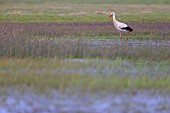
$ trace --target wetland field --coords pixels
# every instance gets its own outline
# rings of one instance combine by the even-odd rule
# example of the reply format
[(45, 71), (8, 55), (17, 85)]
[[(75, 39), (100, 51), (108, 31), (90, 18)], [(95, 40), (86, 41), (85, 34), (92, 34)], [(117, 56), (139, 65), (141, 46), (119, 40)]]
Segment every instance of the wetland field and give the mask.
[[(142, 1), (141, 3), (134, 0), (130, 0), (125, 2), (116, 0), (107, 0), (104, 2), (100, 0), (88, 0), (84, 1), (72, 0), (49, 0), (51, 1), (39, 0), (35, 1), (31, 0), (1, 0), (0, 3), (0, 113), (170, 113), (170, 23), (170, 2), (166, 0), (159, 1), (159, 0)], [(116, 12), (116, 19), (126, 23), (135, 30), (129, 36), (129, 40), (119, 40), (119, 34), (115, 29), (113, 25), (112, 20), (108, 19), (109, 13), (113, 11)]]

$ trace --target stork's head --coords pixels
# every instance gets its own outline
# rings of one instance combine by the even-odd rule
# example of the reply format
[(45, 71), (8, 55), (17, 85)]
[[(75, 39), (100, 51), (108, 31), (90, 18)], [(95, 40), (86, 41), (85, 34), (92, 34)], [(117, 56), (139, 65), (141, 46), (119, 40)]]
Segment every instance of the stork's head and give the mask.
[(111, 12), (109, 18), (116, 15), (115, 14), (114, 12)]

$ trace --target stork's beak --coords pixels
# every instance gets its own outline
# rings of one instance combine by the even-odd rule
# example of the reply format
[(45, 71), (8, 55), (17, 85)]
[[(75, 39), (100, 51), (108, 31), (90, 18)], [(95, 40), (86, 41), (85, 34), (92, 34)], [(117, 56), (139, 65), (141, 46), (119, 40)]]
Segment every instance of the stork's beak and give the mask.
[(109, 18), (112, 17), (112, 14), (110, 14)]

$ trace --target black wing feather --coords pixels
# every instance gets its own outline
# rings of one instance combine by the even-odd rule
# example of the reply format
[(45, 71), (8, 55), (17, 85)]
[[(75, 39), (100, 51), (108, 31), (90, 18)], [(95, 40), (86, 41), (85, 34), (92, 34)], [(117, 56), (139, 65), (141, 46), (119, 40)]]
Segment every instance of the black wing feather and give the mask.
[(131, 32), (134, 30), (128, 26), (126, 27), (120, 28), (126, 30), (127, 30)]

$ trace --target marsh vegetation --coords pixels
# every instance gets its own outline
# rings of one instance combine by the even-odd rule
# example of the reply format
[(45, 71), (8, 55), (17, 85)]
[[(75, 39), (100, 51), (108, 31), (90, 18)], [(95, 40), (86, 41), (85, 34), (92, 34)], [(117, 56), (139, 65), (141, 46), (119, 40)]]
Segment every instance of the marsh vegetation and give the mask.
[[(9, 1), (3, 1), (0, 5), (0, 96), (0, 112), (5, 113), (18, 112), (35, 113), (50, 112), (54, 113), (67, 112), (94, 112), (98, 113), (103, 112), (117, 112), (122, 113), (126, 112), (155, 113), (163, 113), (169, 111), (170, 101), (170, 51), (170, 23), (169, 2), (165, 0), (158, 2), (154, 1), (152, 5), (147, 1), (143, 1), (144, 4), (139, 4), (132, 0), (127, 4), (123, 4), (119, 1), (107, 0), (105, 4), (101, 1), (91, 0), (93, 1), (87, 1), (82, 4), (75, 0), (67, 1), (57, 1), (46, 2), (42, 0), (36, 1)], [(112, 21), (107, 19), (110, 11), (116, 11), (118, 19), (127, 23), (135, 30), (130, 36), (128, 41), (123, 40), (119, 40), (119, 36), (112, 23)], [(118, 4), (108, 4), (113, 2)]]

